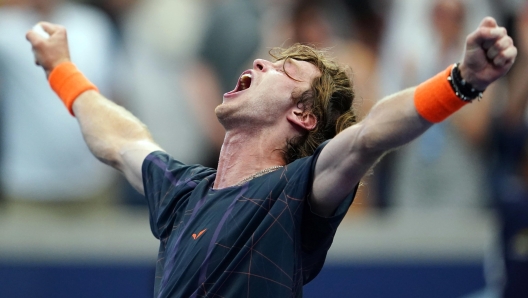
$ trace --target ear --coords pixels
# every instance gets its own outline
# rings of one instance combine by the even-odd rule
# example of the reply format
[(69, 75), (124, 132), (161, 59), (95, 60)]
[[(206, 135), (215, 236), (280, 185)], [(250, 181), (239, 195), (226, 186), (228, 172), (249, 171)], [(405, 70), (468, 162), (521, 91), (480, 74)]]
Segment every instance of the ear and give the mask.
[(317, 118), (311, 112), (307, 111), (303, 111), (300, 109), (293, 109), (287, 117), (289, 121), (297, 126), (309, 131), (314, 129), (316, 127), (317, 123)]

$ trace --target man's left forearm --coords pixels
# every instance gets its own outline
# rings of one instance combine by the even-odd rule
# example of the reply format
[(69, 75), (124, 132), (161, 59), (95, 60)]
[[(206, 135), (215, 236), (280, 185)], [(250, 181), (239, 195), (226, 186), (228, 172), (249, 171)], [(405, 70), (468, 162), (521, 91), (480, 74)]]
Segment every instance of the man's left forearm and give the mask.
[(385, 152), (401, 146), (416, 138), (434, 124), (426, 120), (418, 113), (414, 104), (414, 98), (415, 88), (410, 88), (385, 98), (376, 104), (361, 124), (362, 128), (358, 136), (357, 140), (360, 144), (359, 148), (367, 151), (371, 154), (381, 155)]

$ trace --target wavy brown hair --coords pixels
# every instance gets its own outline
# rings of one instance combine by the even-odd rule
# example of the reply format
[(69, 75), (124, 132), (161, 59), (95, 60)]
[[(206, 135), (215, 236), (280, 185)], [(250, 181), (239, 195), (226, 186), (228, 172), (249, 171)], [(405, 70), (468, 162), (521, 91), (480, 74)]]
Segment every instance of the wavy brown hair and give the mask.
[(352, 82), (349, 75), (350, 70), (341, 66), (328, 56), (326, 50), (319, 50), (307, 45), (295, 44), (288, 48), (273, 48), (269, 53), (276, 61), (291, 59), (308, 62), (316, 66), (322, 74), (313, 80), (310, 89), (299, 95), (292, 94), (292, 99), (298, 106), (311, 113), (316, 117), (317, 123), (314, 129), (307, 131), (303, 134), (287, 141), (287, 146), (284, 151), (284, 158), (287, 164), (297, 159), (312, 155), (317, 147), (325, 141), (332, 138), (346, 128), (356, 123), (356, 116), (353, 109), (353, 103), (355, 96)]

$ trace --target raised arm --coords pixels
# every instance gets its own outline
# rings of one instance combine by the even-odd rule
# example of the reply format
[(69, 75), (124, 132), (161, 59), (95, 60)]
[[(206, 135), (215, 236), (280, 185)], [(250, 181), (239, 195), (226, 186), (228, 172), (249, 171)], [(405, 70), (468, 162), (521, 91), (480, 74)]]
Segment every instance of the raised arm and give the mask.
[[(143, 188), (141, 168), (144, 159), (150, 153), (161, 149), (153, 140), (145, 125), (125, 109), (108, 100), (95, 90), (89, 88), (79, 94), (73, 101), (72, 112), (78, 120), (84, 138), (90, 150), (98, 159), (124, 173), (127, 179), (139, 192), (143, 193)], [(40, 23), (45, 30), (51, 37), (45, 38), (33, 31), (29, 31), (26, 37), (31, 44), (35, 55), (36, 64), (42, 66), (48, 78), (58, 66), (63, 66), (70, 61), (66, 28), (48, 23)]]
[[(405, 90), (388, 97), (376, 104), (364, 120), (338, 134), (322, 151), (315, 167), (311, 205), (315, 212), (324, 216), (330, 216), (346, 196), (350, 194), (362, 177), (384, 153), (403, 145), (418, 137), (436, 122), (440, 121), (442, 117), (438, 118), (438, 113), (447, 117), (444, 106), (462, 106), (463, 102), (455, 94), (447, 80), (449, 69), (437, 76), (434, 83), (425, 83), (417, 87)], [(490, 84), (508, 72), (516, 57), (517, 51), (505, 29), (498, 26), (494, 19), (488, 17), (483, 20), (477, 29), (467, 37), (464, 57), (459, 67), (461, 77), (478, 90), (483, 90)], [(438, 82), (442, 82), (443, 92), (437, 90)]]

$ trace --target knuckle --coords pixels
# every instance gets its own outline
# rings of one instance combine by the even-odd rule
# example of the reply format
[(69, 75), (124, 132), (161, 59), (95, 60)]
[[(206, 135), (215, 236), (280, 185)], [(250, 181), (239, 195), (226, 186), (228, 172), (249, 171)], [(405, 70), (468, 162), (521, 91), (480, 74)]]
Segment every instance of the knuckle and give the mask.
[(503, 52), (499, 53), (498, 53), (495, 58), (494, 60), (497, 61), (505, 61), (507, 58), (506, 54)]
[(497, 43), (499, 49), (504, 50), (510, 47), (511, 45), (511, 41), (507, 39), (501, 39), (498, 43), (498, 45)]
[(59, 27), (56, 27), (53, 33), (53, 35), (57, 35), (62, 36), (65, 34), (66, 29), (63, 27), (61, 26), (57, 26)]

